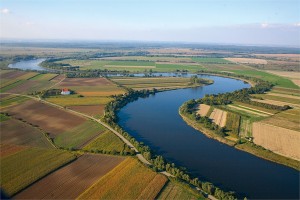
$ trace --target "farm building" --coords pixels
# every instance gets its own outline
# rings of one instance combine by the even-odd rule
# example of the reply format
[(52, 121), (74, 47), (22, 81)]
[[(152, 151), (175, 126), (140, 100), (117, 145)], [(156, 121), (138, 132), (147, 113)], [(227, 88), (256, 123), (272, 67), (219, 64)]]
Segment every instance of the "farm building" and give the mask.
[(71, 93), (69, 89), (65, 88), (63, 90), (62, 88), (61, 94), (64, 95), (69, 95)]

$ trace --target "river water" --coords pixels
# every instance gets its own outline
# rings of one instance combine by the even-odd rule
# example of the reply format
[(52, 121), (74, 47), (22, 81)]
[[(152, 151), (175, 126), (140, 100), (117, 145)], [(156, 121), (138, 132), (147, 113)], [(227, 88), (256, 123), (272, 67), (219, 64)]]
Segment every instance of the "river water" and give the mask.
[(8, 65), (9, 68), (13, 68), (25, 70), (32, 70), (45, 71), (46, 69), (41, 67), (41, 66), (38, 65), (46, 59), (32, 59), (34, 60), (30, 60), (22, 61), (11, 64)]
[[(182, 119), (178, 113), (179, 107), (187, 100), (200, 98), (207, 94), (214, 94), (228, 92), (251, 86), (241, 81), (217, 76), (199, 75), (199, 77), (214, 79), (214, 84), (202, 87), (183, 89), (161, 92), (147, 98), (140, 98), (136, 101), (128, 104), (118, 112), (119, 122), (120, 126), (138, 140), (143, 142), (151, 147), (157, 153), (162, 155), (169, 160), (179, 165), (187, 168), (189, 172), (203, 180), (212, 182), (223, 189), (236, 191), (240, 198), (246, 196), (253, 199), (299, 199), (299, 172), (293, 169), (268, 161), (259, 158), (252, 155), (235, 149), (231, 147), (209, 138), (186, 124)], [(10, 68), (16, 68), (26, 70), (46, 70), (38, 65), (45, 59), (36, 59), (34, 60), (23, 61), (9, 65)], [(157, 73), (156, 76), (182, 76), (189, 77), (190, 74)], [(140, 73), (135, 76), (143, 76)]]
[(210, 181), (224, 189), (236, 191), (240, 198), (245, 197), (259, 199), (285, 199), (290, 198), (295, 199), (299, 199), (299, 174), (296, 170), (268, 161), (238, 150), (207, 137), (184, 122), (178, 113), (179, 107), (187, 100), (200, 98), (207, 94), (213, 94), (229, 92), (250, 86), (242, 81), (226, 78), (214, 76), (201, 76), (199, 77), (209, 78), (214, 80), (214, 84), (203, 87), (175, 90), (158, 93), (147, 98), (140, 98), (136, 101), (128, 104), (118, 112), (119, 121), (119, 125), (138, 140), (143, 142), (148, 145), (158, 153), (174, 163), (187, 168), (189, 172), (203, 180)]

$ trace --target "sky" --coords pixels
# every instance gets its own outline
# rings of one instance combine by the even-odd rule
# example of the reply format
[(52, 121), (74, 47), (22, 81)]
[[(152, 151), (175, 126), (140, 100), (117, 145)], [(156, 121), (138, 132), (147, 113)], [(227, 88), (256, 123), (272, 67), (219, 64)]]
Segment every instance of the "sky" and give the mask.
[(0, 39), (36, 39), (83, 40), (116, 41), (159, 41), (234, 44), (295, 46), (300, 47), (300, 0), (295, 0), (0, 0)]

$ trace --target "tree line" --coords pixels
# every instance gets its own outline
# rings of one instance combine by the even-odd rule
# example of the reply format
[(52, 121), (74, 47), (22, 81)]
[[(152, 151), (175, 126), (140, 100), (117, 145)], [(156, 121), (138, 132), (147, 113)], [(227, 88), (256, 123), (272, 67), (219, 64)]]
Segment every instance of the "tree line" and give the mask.
[(117, 123), (118, 119), (116, 112), (127, 104), (140, 98), (144, 98), (153, 95), (159, 91), (155, 89), (153, 90), (145, 90), (135, 91), (129, 88), (127, 93), (122, 95), (113, 95), (114, 100), (105, 106), (105, 113), (102, 120), (108, 124), (121, 134), (134, 145), (139, 152), (151, 163), (153, 164), (152, 169), (155, 171), (166, 171), (174, 176), (177, 180), (186, 182), (194, 186), (198, 187), (209, 194), (215, 195), (217, 198), (224, 199), (235, 199), (234, 192), (226, 192), (215, 186), (211, 183), (207, 182), (203, 182), (196, 178), (191, 176), (184, 168), (176, 166), (174, 163), (169, 162), (164, 158), (160, 155), (156, 155), (150, 148), (150, 147), (141, 142), (138, 141), (128, 133), (121, 128)]

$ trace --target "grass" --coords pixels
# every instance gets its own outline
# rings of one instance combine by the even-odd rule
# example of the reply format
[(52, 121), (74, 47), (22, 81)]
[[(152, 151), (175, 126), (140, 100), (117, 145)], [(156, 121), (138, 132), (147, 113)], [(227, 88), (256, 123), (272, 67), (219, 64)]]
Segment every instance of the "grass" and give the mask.
[(14, 195), (19, 191), (23, 189), (27, 186), (41, 178), (54, 170), (67, 163), (75, 159), (74, 155), (65, 151), (57, 150), (50, 150), (34, 148), (29, 148), (6, 157), (0, 158), (1, 162), (1, 188), (10, 196)]
[(231, 133), (235, 135), (236, 136), (238, 136), (239, 132), (241, 116), (237, 114), (230, 112), (227, 113), (226, 125), (226, 129), (230, 131), (228, 132)]
[(78, 97), (78, 95), (67, 95), (69, 96), (65, 96), (51, 97), (46, 99), (47, 101), (63, 106), (68, 106), (85, 105), (93, 105), (106, 104), (112, 100), (111, 98), (105, 97)]
[(67, 148), (79, 148), (92, 139), (105, 130), (103, 126), (98, 123), (89, 120), (84, 123), (69, 130), (56, 136), (54, 139), (54, 143), (60, 147)]
[[(2, 113), (0, 113), (0, 122), (3, 122), (10, 119), (10, 117)], [(3, 131), (2, 128), (1, 130)]]
[(174, 71), (179, 70), (187, 70), (193, 72), (197, 71), (198, 70), (205, 69), (202, 66), (198, 65), (194, 65), (184, 64), (186, 65), (180, 64), (156, 64), (156, 68), (154, 69), (153, 70), (153, 71), (166, 72)]
[(10, 95), (12, 96), (10, 96), (3, 98), (0, 99), (0, 103), (1, 107), (0, 105), (1, 108), (14, 105), (20, 104), (30, 99), (28, 97), (20, 96)]
[(31, 78), (30, 80), (46, 81), (48, 81), (52, 79), (57, 76), (59, 75), (57, 74), (50, 74), (46, 73), (48, 74), (39, 74)]
[(191, 189), (187, 184), (176, 181), (172, 181), (172, 180), (168, 182), (159, 195), (156, 199), (161, 200), (166, 200), (170, 199), (179, 200), (190, 200), (201, 199), (205, 199), (204, 196), (197, 192)]
[(112, 61), (108, 63), (108, 65), (112, 65), (115, 66), (113, 65), (128, 66), (155, 66), (155, 62), (151, 61)]
[(7, 85), (3, 87), (1, 87), (0, 92), (5, 92), (13, 88), (22, 84), (26, 82), (26, 80), (20, 80), (16, 81), (11, 84)]
[(84, 150), (91, 151), (114, 152), (112, 151), (119, 152), (129, 152), (130, 149), (114, 134), (111, 131), (107, 130), (94, 140), (88, 144), (82, 149)]
[(192, 61), (199, 63), (213, 63), (222, 64), (233, 63), (229, 61), (222, 58), (204, 58), (198, 57), (194, 57), (193, 56)]
[(299, 99), (284, 97), (271, 95), (265, 94), (256, 94), (252, 96), (254, 96), (260, 98), (272, 100), (283, 102), (295, 104), (299, 104), (300, 106), (300, 101)]
[(245, 75), (255, 77), (262, 79), (266, 81), (268, 81), (274, 84), (274, 85), (286, 88), (298, 89), (300, 87), (296, 85), (292, 82), (292, 81), (287, 78), (286, 78), (268, 73), (266, 72), (255, 70), (230, 70), (236, 74), (243, 75)]
[(119, 200), (128, 199), (154, 199), (168, 180), (165, 176), (156, 173), (152, 171), (148, 168), (144, 166), (135, 159), (131, 158), (128, 158), (120, 164), (115, 168), (103, 177), (81, 195), (77, 199), (121, 199)]
[(265, 159), (278, 163), (280, 163), (298, 170), (300, 169), (300, 162), (283, 156), (276, 154), (270, 151), (263, 148), (252, 143), (247, 142), (245, 143), (236, 145), (235, 148), (245, 151), (258, 156)]
[(38, 75), (40, 74), (36, 72), (29, 72), (17, 78), (18, 79), (24, 80), (28, 80), (32, 78), (37, 76)]
[(135, 77), (131, 78), (117, 78), (111, 79), (115, 82), (123, 86), (131, 88), (137, 88), (141, 89), (144, 88), (172, 88), (185, 87), (190, 86), (190, 80), (189, 78), (185, 78), (165, 77), (160, 77), (144, 78), (146, 77), (140, 78)]

